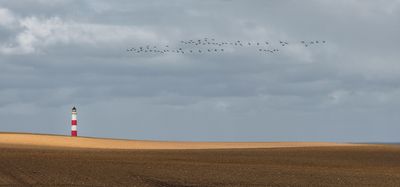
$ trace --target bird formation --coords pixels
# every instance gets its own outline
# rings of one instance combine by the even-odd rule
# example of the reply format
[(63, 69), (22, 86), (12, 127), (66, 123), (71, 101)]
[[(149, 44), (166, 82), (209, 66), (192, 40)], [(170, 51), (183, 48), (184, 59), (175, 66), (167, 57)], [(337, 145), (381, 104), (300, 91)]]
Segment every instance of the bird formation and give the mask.
[(247, 41), (235, 40), (237, 41), (218, 41), (214, 38), (202, 38), (204, 39), (190, 40), (183, 40), (179, 42), (177, 46), (163, 45), (158, 46), (152, 45), (147, 45), (129, 48), (125, 51), (137, 54), (165, 54), (169, 53), (180, 54), (195, 54), (218, 53), (223, 53), (227, 51), (235, 51), (238, 49), (242, 49), (246, 48), (255, 49), (259, 52), (265, 54), (276, 54), (281, 50), (279, 49), (286, 46), (295, 44), (299, 44), (305, 47), (308, 47), (325, 44), (327, 42), (324, 40), (304, 41), (296, 42), (281, 41), (277, 42), (273, 42), (265, 41), (261, 42)]

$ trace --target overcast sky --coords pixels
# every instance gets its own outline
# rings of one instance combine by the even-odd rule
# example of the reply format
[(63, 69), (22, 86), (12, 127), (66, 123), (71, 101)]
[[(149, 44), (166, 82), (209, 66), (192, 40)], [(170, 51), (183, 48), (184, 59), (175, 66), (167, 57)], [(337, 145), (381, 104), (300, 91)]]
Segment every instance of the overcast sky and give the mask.
[[(334, 141), (343, 142), (400, 141), (400, 0), (394, 0), (269, 0), (248, 1), (242, 0), (153, 1), (63, 0), (0, 0), (0, 119), (0, 131), (47, 133), (70, 135), (70, 109), (75, 105), (78, 109), (78, 130), (80, 136), (159, 140), (224, 141)], [(191, 54), (136, 55), (126, 52), (127, 48), (143, 45), (179, 45), (179, 40), (200, 39), (206, 37), (227, 41), (273, 41), (285, 40), (293, 43), (303, 40), (326, 40), (327, 44), (316, 47), (288, 46), (275, 55), (261, 55), (255, 51), (233, 48), (221, 54)]]

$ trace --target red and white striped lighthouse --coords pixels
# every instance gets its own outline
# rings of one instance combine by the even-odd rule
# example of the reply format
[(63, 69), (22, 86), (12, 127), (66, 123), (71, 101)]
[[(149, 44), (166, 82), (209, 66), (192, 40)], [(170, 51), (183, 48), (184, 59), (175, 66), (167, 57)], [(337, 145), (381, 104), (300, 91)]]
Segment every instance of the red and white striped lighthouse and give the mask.
[(71, 128), (71, 136), (76, 137), (77, 135), (77, 111), (75, 107), (73, 107), (72, 110)]

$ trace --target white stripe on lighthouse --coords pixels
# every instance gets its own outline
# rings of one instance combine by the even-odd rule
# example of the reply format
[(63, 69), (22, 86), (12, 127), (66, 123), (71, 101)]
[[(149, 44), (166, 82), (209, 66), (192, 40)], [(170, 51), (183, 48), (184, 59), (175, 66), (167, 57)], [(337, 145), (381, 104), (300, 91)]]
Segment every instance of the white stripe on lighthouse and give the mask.
[(71, 128), (72, 131), (77, 131), (77, 125), (72, 125)]

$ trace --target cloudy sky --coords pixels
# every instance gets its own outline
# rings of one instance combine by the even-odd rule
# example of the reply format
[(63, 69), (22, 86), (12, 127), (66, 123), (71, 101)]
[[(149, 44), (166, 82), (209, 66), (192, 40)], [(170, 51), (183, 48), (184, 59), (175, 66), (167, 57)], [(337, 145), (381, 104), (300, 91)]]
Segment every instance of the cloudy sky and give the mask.
[[(400, 141), (400, 0), (308, 0), (304, 1), (258, 0), (251, 1), (237, 0), (157, 1), (105, 0), (24, 0), (19, 1), (0, 0), (0, 131), (70, 134), (70, 111), (72, 106), (78, 106), (78, 125), (79, 135), (100, 137), (161, 140), (218, 141), (336, 141), (343, 142)], [(276, 41), (283, 40), (294, 43), (304, 40), (327, 40), (326, 45), (307, 48), (293, 44), (281, 49), (280, 53), (275, 55), (262, 55), (255, 51), (232, 48), (221, 54), (186, 54), (136, 55), (126, 52), (127, 48), (143, 45), (165, 45), (178, 46), (181, 40), (200, 39), (205, 37), (214, 38), (223, 41)]]

